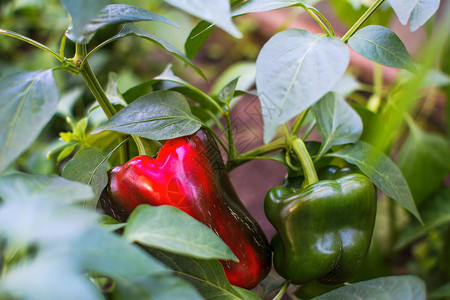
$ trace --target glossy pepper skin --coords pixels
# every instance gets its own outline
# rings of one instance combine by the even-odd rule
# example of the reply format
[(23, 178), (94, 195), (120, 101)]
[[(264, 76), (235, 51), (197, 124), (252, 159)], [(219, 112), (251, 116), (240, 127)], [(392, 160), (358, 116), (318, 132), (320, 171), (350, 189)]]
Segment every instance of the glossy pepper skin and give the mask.
[[(336, 284), (345, 282), (354, 274), (361, 265), (368, 252), (374, 227), (376, 210), (376, 191), (372, 183), (366, 176), (359, 174), (346, 174), (336, 169), (334, 173), (326, 173), (332, 179), (319, 181), (305, 188), (276, 187), (269, 190), (265, 199), (264, 208), (267, 217), (277, 231), (271, 242), (274, 254), (274, 267), (281, 276), (295, 284), (301, 284), (316, 280), (325, 284)], [(344, 177), (335, 178), (340, 175)]]
[(120, 221), (124, 222), (132, 211), (140, 204), (161, 205), (169, 205), (177, 207), (211, 228), (231, 249), (238, 258), (240, 262), (226, 261), (221, 261), (228, 279), (231, 284), (249, 289), (254, 287), (269, 273), (271, 266), (271, 250), (266, 237), (258, 224), (250, 215), (239, 199), (232, 185), (214, 137), (206, 129), (201, 129), (196, 133), (189, 136), (168, 140), (161, 149), (156, 159), (148, 156), (139, 156), (132, 159), (124, 165), (113, 168), (109, 174), (109, 183), (101, 198), (101, 204), (105, 212)]

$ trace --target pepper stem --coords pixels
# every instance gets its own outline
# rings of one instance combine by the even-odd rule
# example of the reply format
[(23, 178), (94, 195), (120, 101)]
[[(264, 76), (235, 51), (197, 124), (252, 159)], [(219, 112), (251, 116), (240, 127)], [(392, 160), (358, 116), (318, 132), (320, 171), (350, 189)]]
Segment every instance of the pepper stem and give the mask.
[(300, 138), (296, 137), (291, 140), (291, 144), (294, 151), (300, 161), (304, 172), (305, 180), (302, 187), (306, 187), (315, 183), (319, 181), (312, 159), (307, 150), (305, 143), (304, 143)]

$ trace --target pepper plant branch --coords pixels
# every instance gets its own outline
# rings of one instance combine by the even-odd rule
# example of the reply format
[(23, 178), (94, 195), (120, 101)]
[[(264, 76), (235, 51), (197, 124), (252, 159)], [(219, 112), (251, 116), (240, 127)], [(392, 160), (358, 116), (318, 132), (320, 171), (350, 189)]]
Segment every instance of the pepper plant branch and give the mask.
[(367, 10), (356, 22), (347, 32), (341, 39), (346, 44), (348, 40), (363, 24), (378, 8), (384, 1), (385, 0), (376, 0)]
[(289, 134), (293, 136), (296, 136), (301, 127), (301, 126), (303, 123), (309, 110), (310, 109), (306, 109), (306, 110), (299, 114), (294, 121), (294, 122), (289, 131)]
[(239, 166), (257, 157), (261, 157), (262, 156), (285, 148), (286, 144), (286, 137), (281, 137), (269, 143), (256, 148), (236, 156), (232, 161), (227, 161), (227, 170), (230, 171)]
[(302, 166), (305, 175), (304, 188), (315, 183), (318, 182), (318, 177), (312, 160), (304, 143), (300, 138), (295, 137), (291, 139), (291, 144), (294, 152), (297, 156)]
[(310, 9), (306, 8), (306, 10), (308, 13), (316, 22), (323, 30), (326, 34), (330, 36), (334, 36), (334, 32), (327, 27), (323, 22), (316, 14), (315, 12)]
[(0, 35), (3, 35), (12, 37), (25, 42), (34, 46), (42, 50), (43, 50), (52, 55), (61, 62), (65, 59), (56, 52), (45, 45), (36, 41), (32, 39), (15, 32), (7, 30), (1, 29), (0, 30)]
[(285, 282), (280, 290), (277, 294), (273, 299), (274, 300), (281, 300), (286, 291), (290, 284), (289, 281), (285, 281)]

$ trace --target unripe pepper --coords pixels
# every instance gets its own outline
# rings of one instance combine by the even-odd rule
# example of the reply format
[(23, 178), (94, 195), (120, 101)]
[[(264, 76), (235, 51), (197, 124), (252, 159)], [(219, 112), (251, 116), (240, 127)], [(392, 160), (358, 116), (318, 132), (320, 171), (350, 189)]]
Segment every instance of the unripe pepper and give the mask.
[(249, 289), (254, 287), (269, 273), (271, 266), (271, 252), (269, 244), (263, 232), (257, 222), (253, 219), (239, 199), (232, 185), (214, 137), (206, 129), (201, 129), (196, 133), (192, 135), (169, 140), (163, 145), (156, 159), (148, 156), (138, 156), (132, 159), (124, 165), (113, 168), (109, 174), (109, 183), (102, 196), (101, 204), (105, 212), (120, 221), (124, 222), (132, 211), (140, 204), (161, 205), (169, 205), (177, 207), (211, 228), (231, 249), (240, 261), (221, 261), (230, 284)]
[(354, 173), (350, 168), (340, 169), (336, 167), (329, 167), (319, 171), (319, 179), (328, 179), (316, 182), (303, 188), (279, 187), (272, 188), (266, 195), (264, 206), (266, 215), (277, 231), (271, 242), (274, 253), (274, 267), (281, 276), (295, 284), (302, 284), (315, 280), (327, 284), (336, 284), (345, 282), (353, 275), (362, 264), (367, 254), (370, 244), (375, 221), (376, 207), (376, 191), (372, 183), (366, 176)]

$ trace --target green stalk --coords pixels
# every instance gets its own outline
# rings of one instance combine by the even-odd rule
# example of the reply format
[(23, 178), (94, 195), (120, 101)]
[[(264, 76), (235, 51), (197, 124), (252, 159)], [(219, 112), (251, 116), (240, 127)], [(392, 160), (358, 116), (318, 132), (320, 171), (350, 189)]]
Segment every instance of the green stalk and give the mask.
[(299, 138), (294, 137), (291, 141), (293, 150), (297, 156), (301, 163), (305, 176), (305, 180), (303, 186), (306, 187), (311, 185), (319, 181), (313, 162), (311, 158), (303, 141)]
[[(334, 36), (334, 32), (328, 28), (318, 16), (317, 16), (315, 12), (310, 9), (306, 8), (306, 10), (308, 13), (324, 31), (329, 36)], [(328, 21), (327, 24), (329, 24)]]
[(347, 32), (341, 39), (346, 44), (348, 40), (363, 24), (378, 8), (384, 1), (385, 0), (376, 0), (368, 9), (357, 21)]
[(285, 281), (285, 282), (280, 290), (277, 294), (273, 299), (274, 300), (281, 300), (286, 291), (289, 286), (289, 281)]
[(292, 136), (296, 136), (302, 125), (306, 117), (309, 110), (309, 108), (298, 115), (294, 121), (293, 125), (291, 127), (289, 133)]
[(226, 120), (227, 124), (227, 133), (228, 143), (229, 155), (228, 159), (231, 160), (233, 160), (236, 156), (237, 154), (236, 149), (234, 145), (233, 135), (232, 130), (232, 126), (229, 114), (229, 109), (226, 114), (224, 116)]
[(286, 142), (286, 138), (282, 137), (271, 142), (239, 155), (232, 160), (227, 162), (227, 170), (230, 171), (239, 166), (257, 157), (274, 152), (281, 149), (285, 148)]
[(36, 41), (32, 39), (15, 32), (7, 30), (1, 29), (0, 30), (0, 35), (3, 35), (12, 37), (25, 42), (34, 46), (42, 50), (43, 50), (52, 55), (61, 62), (65, 59), (64, 58), (54, 51), (45, 45)]

